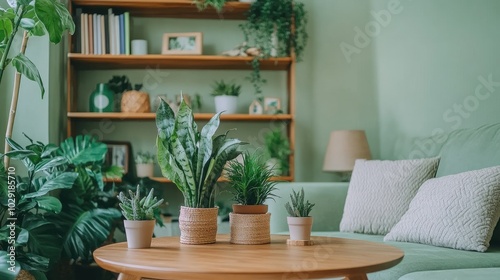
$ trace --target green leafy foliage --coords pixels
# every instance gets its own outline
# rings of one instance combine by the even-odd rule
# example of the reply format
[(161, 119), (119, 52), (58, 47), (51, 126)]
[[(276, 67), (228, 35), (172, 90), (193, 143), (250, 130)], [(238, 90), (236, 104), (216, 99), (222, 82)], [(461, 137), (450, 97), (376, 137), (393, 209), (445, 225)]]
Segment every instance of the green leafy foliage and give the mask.
[(214, 85), (212, 86), (212, 90), (211, 95), (214, 96), (220, 96), (224, 95), (231, 96), (239, 96), (241, 91), (241, 85), (238, 85), (234, 83), (227, 83), (222, 80), (220, 81), (215, 81)]
[(222, 12), (223, 9), (225, 4), (228, 0), (193, 0), (193, 1), (197, 6), (200, 11), (205, 9), (208, 7), (212, 7), (218, 12)]
[(132, 84), (131, 84), (129, 79), (127, 76), (123, 75), (124, 76), (113, 76), (108, 82), (108, 84), (109, 88), (117, 94), (122, 93), (125, 91), (132, 90)]
[(226, 171), (227, 171), (226, 177), (229, 181), (229, 185), (232, 191), (235, 202), (244, 205), (259, 205), (264, 203), (266, 199), (274, 197), (276, 196), (272, 192), (276, 190), (276, 182), (270, 181), (273, 174), (272, 170), (268, 169), (262, 155), (255, 153), (245, 152), (243, 155), (243, 162), (239, 162), (235, 160), (231, 161)]
[(268, 155), (272, 158), (275, 158), (279, 160), (283, 174), (287, 174), (289, 169), (289, 156), (291, 152), (289, 141), (287, 137), (283, 133), (280, 129), (275, 129), (265, 135), (265, 144)]
[(122, 210), (123, 216), (128, 220), (153, 220), (155, 210), (165, 201), (162, 199), (158, 200), (157, 197), (153, 197), (153, 189), (151, 189), (146, 197), (141, 198), (140, 193), (140, 189), (138, 185), (135, 193), (129, 190), (129, 198), (127, 198), (123, 192), (119, 192), (118, 199), (121, 203), (119, 205)]
[(135, 163), (138, 164), (143, 164), (154, 163), (155, 159), (155, 156), (152, 154), (148, 152), (138, 152), (135, 157)]
[(306, 202), (305, 199), (304, 189), (302, 188), (300, 192), (295, 192), (295, 190), (292, 190), (292, 194), (290, 194), (291, 202), (286, 202), (285, 207), (290, 217), (308, 217), (310, 213), (310, 212), (315, 205), (315, 204), (311, 203), (307, 200)]
[(187, 207), (202, 208), (214, 207), (214, 187), (227, 161), (234, 159), (241, 153), (238, 148), (245, 143), (237, 139), (228, 138), (226, 134), (213, 137), (220, 123), (220, 113), (214, 115), (199, 133), (191, 108), (182, 99), (177, 117), (167, 103), (162, 100), (156, 115), (156, 123), (158, 131), (157, 144), (157, 156), (159, 165), (164, 176), (173, 181), (182, 193)]

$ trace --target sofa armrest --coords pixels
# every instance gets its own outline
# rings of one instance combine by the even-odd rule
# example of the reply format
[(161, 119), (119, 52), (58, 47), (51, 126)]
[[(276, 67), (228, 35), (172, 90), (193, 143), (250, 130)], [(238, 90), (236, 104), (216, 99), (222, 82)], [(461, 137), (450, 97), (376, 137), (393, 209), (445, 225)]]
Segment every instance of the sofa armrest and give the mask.
[(288, 227), (286, 217), (288, 216), (284, 206), (290, 199), (291, 190), (299, 191), (303, 186), (305, 193), (305, 198), (311, 202), (316, 204), (313, 208), (311, 214), (314, 218), (313, 227), (313, 231), (338, 231), (343, 212), (348, 187), (348, 183), (330, 182), (332, 183), (314, 183), (310, 182), (306, 183), (296, 182), (290, 183), (281, 183), (277, 184), (277, 191), (274, 193), (278, 196), (274, 200), (269, 200), (266, 202), (269, 206), (269, 211), (271, 214), (271, 233), (275, 233), (288, 231)]

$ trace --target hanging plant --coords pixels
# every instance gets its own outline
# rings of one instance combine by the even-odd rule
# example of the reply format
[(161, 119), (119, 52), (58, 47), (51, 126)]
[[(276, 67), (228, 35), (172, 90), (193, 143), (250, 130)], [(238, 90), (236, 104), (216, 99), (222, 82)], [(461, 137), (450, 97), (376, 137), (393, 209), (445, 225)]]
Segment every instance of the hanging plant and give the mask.
[(193, 0), (193, 1), (197, 6), (200, 11), (204, 10), (205, 9), (210, 6), (214, 8), (218, 13), (222, 12), (222, 11), (227, 0)]
[[(247, 14), (247, 22), (240, 26), (244, 34), (245, 40), (250, 46), (255, 46), (260, 50), (260, 54), (254, 57), (252, 64), (253, 71), (248, 78), (254, 87), (258, 98), (262, 99), (262, 85), (266, 82), (261, 76), (259, 59), (267, 59), (275, 52), (277, 56), (290, 56), (293, 50), (296, 56), (296, 61), (301, 61), (302, 57), (307, 41), (308, 35), (306, 30), (307, 20), (307, 14), (303, 3), (292, 0), (256, 0), (251, 6)], [(294, 27), (293, 33), (292, 26)]]

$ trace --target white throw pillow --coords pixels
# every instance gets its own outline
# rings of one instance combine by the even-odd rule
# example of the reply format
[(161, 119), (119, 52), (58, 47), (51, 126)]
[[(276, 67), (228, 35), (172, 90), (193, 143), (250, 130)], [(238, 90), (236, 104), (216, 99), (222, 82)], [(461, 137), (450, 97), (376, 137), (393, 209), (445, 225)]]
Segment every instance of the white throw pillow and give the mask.
[(494, 229), (500, 217), (500, 166), (496, 166), (432, 179), (424, 183), (411, 203), (409, 209), (384, 239), (384, 241), (394, 241), (411, 242), (467, 250), (471, 250), (483, 252), (487, 250)]
[(417, 192), (418, 188), (427, 180), (434, 177), (439, 163), (439, 158), (429, 158), (425, 159), (405, 160), (388, 161), (390, 160), (356, 160), (353, 172), (349, 186), (343, 216), (340, 225), (340, 231), (347, 232), (354, 232), (370, 234), (387, 234), (408, 209), (409, 204)]

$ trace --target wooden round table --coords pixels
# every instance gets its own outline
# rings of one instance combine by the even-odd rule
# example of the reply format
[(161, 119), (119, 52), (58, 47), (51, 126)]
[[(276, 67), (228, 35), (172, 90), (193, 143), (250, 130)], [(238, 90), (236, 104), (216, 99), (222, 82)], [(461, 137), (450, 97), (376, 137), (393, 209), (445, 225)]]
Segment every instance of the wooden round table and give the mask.
[(202, 245), (188, 245), (180, 244), (179, 237), (173, 237), (153, 238), (152, 247), (147, 249), (128, 249), (126, 242), (111, 244), (95, 250), (94, 258), (98, 265), (107, 270), (120, 273), (120, 280), (137, 280), (142, 278), (165, 279), (253, 279), (310, 279), (338, 277), (342, 276), (350, 280), (367, 279), (366, 273), (387, 269), (399, 263), (404, 255), (402, 251), (394, 247), (378, 243), (349, 239), (325, 237), (311, 237), (315, 244), (311, 246), (293, 246), (285, 244), (288, 236), (284, 235), (272, 235), (272, 240), (270, 244), (260, 245), (241, 245), (229, 244), (229, 235), (218, 235), (216, 244)]

